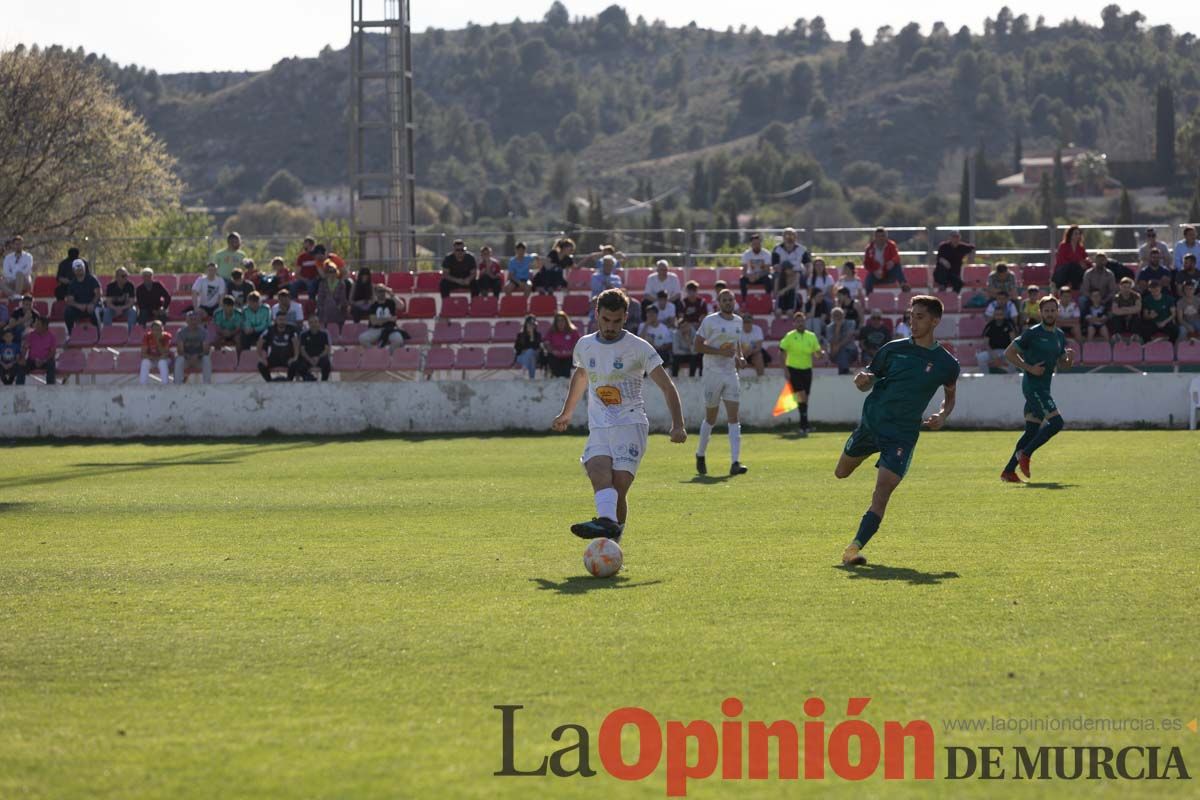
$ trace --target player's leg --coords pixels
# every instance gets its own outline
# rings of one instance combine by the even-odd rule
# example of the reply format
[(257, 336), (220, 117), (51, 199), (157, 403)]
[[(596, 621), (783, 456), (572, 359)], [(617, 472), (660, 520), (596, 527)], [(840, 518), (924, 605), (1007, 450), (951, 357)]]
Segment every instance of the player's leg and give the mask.
[(1033, 390), (1030, 394), (1027, 404), (1027, 412), (1031, 411), (1036, 416), (1040, 416), (1045, 420), (1030, 441), (1018, 452), (1018, 466), (1027, 479), (1031, 476), (1030, 467), (1030, 459), (1034, 451), (1041, 447), (1051, 438), (1064, 428), (1064, 423), (1055, 403), (1047, 390)]
[(1042, 424), (1043, 419), (1032, 410), (1027, 402), (1026, 408), (1024, 432), (1018, 441), (1010, 458), (1001, 474), (1001, 479), (1006, 482), (1020, 482), (1020, 478), (1015, 474), (1021, 456), (1037, 434)]
[(1025, 458), (1025, 465), (1023, 469), (1027, 472), (1029, 459), (1035, 451), (1044, 445), (1054, 436), (1064, 428), (1064, 422), (1060, 413), (1056, 410), (1047, 415), (1045, 423), (1038, 431), (1032, 440), (1022, 451)]
[(807, 435), (810, 430), (808, 415), (808, 404), (812, 382), (812, 369), (795, 369), (789, 368), (789, 373), (797, 402), (800, 416), (800, 428), (802, 435)]
[(577, 536), (588, 539), (604, 536), (611, 538), (618, 533), (618, 492), (614, 485), (613, 458), (608, 454), (591, 454), (605, 448), (608, 429), (601, 429), (589, 435), (589, 443), (585, 453), (583, 466), (593, 489), (596, 517), (589, 521), (577, 523), (571, 526), (571, 532)]
[(608, 537), (620, 542), (624, 532), (628, 511), (627, 498), (629, 490), (635, 478), (638, 467), (647, 449), (648, 437), (648, 426), (640, 425), (627, 425), (611, 429), (610, 436), (613, 455), (611, 462), (611, 472), (612, 485), (617, 493), (616, 520), (618, 524), (616, 534)]
[(842, 479), (849, 477), (866, 458), (866, 455), (860, 456), (851, 456), (844, 452), (840, 456), (835, 468), (835, 478)]
[(696, 453), (696, 470), (698, 474), (703, 475), (707, 473), (706, 464), (706, 450), (712, 435), (712, 431), (718, 417), (723, 389), (723, 384), (718, 375), (711, 374), (703, 379), (703, 386), (705, 405), (705, 417), (700, 426), (698, 446)]
[(618, 496), (616, 513), (619, 527), (618, 533), (613, 538), (619, 542), (623, 534), (627, 519), (628, 511), (627, 495), (635, 479), (634, 474), (624, 470), (614, 470), (613, 475), (613, 484)]
[(892, 494), (902, 480), (902, 475), (881, 463), (878, 467), (876, 484), (869, 509), (863, 516), (854, 539), (845, 549), (842, 559), (844, 565), (855, 566), (865, 564), (866, 560), (859, 551), (868, 543), (878, 530)]
[(835, 478), (842, 479), (849, 477), (867, 457), (880, 451), (872, 434), (861, 423), (851, 434), (847, 440), (835, 468)]
[[(730, 475), (739, 475), (748, 472), (748, 467), (740, 463), (741, 435), (740, 420), (739, 415), (740, 401), (727, 399), (724, 404), (726, 409), (730, 446), (731, 460)], [(738, 380), (735, 376), (732, 381)]]

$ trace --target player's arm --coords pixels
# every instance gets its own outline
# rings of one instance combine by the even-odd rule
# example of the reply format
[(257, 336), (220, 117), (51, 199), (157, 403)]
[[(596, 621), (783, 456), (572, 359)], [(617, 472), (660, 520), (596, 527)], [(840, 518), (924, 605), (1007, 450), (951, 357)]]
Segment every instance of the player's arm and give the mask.
[(955, 407), (956, 395), (956, 383), (952, 384), (944, 385), (944, 398), (938, 412), (928, 418), (923, 422), (932, 430), (938, 430), (942, 428)]
[(695, 340), (695, 352), (701, 354), (709, 354), (725, 356), (733, 355), (733, 345), (730, 343), (721, 348), (715, 348), (707, 344), (703, 335), (697, 334)]
[(662, 392), (672, 418), (672, 428), (670, 432), (670, 438), (673, 443), (684, 443), (687, 437), (683, 416), (681, 400), (677, 390), (670, 377), (662, 365), (658, 365), (649, 375)]
[(587, 372), (578, 366), (572, 374), (567, 395), (562, 410), (552, 423), (552, 428), (557, 431), (565, 431), (569, 425), (571, 417), (578, 403), (585, 393), (588, 381)]
[[(864, 392), (869, 391), (880, 377), (886, 375), (886, 364), (891, 352), (890, 343), (880, 348), (876, 353), (869, 364), (861, 371), (854, 376), (855, 387)], [(830, 347), (831, 351), (837, 349)]]
[(1069, 348), (1065, 348), (1063, 353), (1057, 361), (1057, 369), (1061, 370), (1065, 369), (1069, 369), (1073, 366), (1075, 358), (1075, 351)]
[(1018, 345), (1019, 340), (1014, 340), (1005, 351), (1005, 357), (1007, 361), (1023, 371), (1035, 376), (1041, 376), (1046, 368), (1042, 365), (1029, 364), (1024, 358)]

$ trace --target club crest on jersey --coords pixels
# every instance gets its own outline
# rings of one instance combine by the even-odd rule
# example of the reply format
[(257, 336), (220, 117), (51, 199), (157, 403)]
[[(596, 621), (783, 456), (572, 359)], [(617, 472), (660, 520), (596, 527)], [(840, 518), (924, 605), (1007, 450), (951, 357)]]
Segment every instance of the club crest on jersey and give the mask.
[(633, 458), (637, 458), (639, 454), (639, 449), (637, 445), (630, 445), (628, 449), (629, 456)]
[(896, 456), (899, 458), (903, 458), (903, 452), (904, 454), (903, 448), (897, 448)]
[(591, 368), (595, 368), (596, 366), (596, 362), (595, 358), (590, 358), (589, 361), (589, 367)]
[(623, 369), (624, 363), (623, 365), (623, 360), (618, 356), (613, 363), (613, 370), (619, 370)]
[(926, 363), (924, 372), (929, 373), (932, 371), (932, 363)]

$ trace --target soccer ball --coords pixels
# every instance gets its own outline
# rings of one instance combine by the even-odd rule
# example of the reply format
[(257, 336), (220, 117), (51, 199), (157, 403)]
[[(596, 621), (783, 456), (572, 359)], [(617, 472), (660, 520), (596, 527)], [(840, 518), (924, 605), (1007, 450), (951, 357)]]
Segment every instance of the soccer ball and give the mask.
[(596, 577), (609, 577), (616, 574), (621, 568), (623, 563), (623, 554), (621, 548), (615, 541), (601, 537), (592, 540), (586, 548), (583, 560), (585, 568), (591, 574)]

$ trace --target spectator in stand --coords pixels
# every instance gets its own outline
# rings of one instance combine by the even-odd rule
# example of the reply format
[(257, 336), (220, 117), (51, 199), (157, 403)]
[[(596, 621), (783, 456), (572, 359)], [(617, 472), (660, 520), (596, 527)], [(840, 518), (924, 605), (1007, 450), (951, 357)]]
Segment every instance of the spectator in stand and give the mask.
[(1108, 266), (1108, 260), (1106, 254), (1102, 252), (1095, 253), (1093, 265), (1084, 273), (1080, 292), (1081, 298), (1080, 309), (1082, 316), (1087, 317), (1093, 291), (1099, 291), (1102, 303), (1106, 305), (1110, 303), (1117, 290), (1117, 280)]
[(1027, 328), (1040, 323), (1041, 319), (1039, 296), (1039, 288), (1035, 285), (1026, 286), (1026, 295), (1020, 309), (1021, 314), (1018, 322), (1020, 328)]
[(244, 261), (248, 258), (247, 254), (241, 250), (242, 239), (237, 232), (231, 232), (227, 237), (227, 248), (215, 253), (214, 260), (218, 276), (224, 279), (231, 278), (233, 270), (243, 266)]
[(364, 347), (376, 345), (393, 349), (403, 346), (408, 336), (398, 328), (398, 320), (401, 310), (388, 288), (383, 285), (375, 285), (375, 300), (368, 310), (368, 328), (359, 335), (359, 344)]
[[(707, 314), (708, 310), (707, 304), (699, 294), (699, 284), (693, 280), (685, 284), (684, 295), (681, 300), (678, 310), (680, 317), (691, 324), (694, 329)], [(675, 351), (678, 352), (678, 346)]]
[(1141, 296), (1136, 292), (1133, 279), (1128, 277), (1120, 279), (1118, 291), (1113, 300), (1110, 311), (1109, 328), (1113, 335), (1121, 338), (1126, 341), (1130, 341), (1135, 335), (1139, 335), (1142, 306)]
[[(244, 307), (249, 294), (255, 290), (254, 286), (250, 281), (245, 279), (245, 273), (243, 267), (234, 269), (230, 280), (226, 282), (226, 294), (234, 299), (235, 303), (239, 308)], [(252, 260), (249, 264), (253, 265)]]
[(652, 305), (645, 310), (645, 319), (637, 331), (637, 335), (651, 344), (658, 353), (664, 364), (670, 364), (672, 359), (673, 333), (662, 320), (656, 307)]
[(785, 261), (778, 266), (775, 273), (775, 281), (774, 292), (776, 300), (777, 315), (789, 314), (802, 307), (804, 300), (804, 295), (802, 289), (802, 280), (804, 276), (804, 271), (795, 269), (790, 262)]
[(570, 378), (572, 369), (572, 359), (575, 346), (581, 337), (578, 330), (564, 311), (559, 310), (555, 314), (551, 327), (544, 344), (547, 362), (551, 376), (558, 378)]
[(812, 270), (808, 280), (809, 289), (813, 292), (819, 291), (824, 292), (827, 296), (831, 296), (835, 282), (832, 277), (827, 271), (824, 259), (818, 257), (813, 260), (812, 265)]
[(1055, 256), (1052, 284), (1056, 286), (1069, 285), (1074, 290), (1078, 290), (1082, 284), (1084, 272), (1091, 264), (1083, 243), (1083, 233), (1078, 225), (1071, 225), (1066, 230)]
[[(0, 382), (4, 385), (13, 385), (21, 371), (20, 359), (21, 355), (21, 345), (16, 336), (16, 332), (12, 329), (6, 327), (0, 330)], [(0, 308), (8, 309), (6, 305), (0, 304)]]
[(1157, 250), (1159, 254), (1159, 261), (1164, 266), (1169, 268), (1173, 265), (1172, 253), (1166, 244), (1158, 240), (1157, 233), (1154, 228), (1146, 228), (1144, 235), (1145, 241), (1139, 248), (1139, 264), (1143, 267), (1149, 263), (1151, 252)]
[(695, 377), (702, 368), (701, 355), (695, 352), (695, 343), (696, 323), (686, 317), (681, 317), (678, 323), (673, 337), (672, 350), (671, 372), (673, 377), (678, 377), (680, 367), (686, 364), (688, 368), (688, 377)]
[(755, 232), (750, 237), (748, 249), (744, 251), (741, 257), (742, 274), (739, 280), (742, 300), (745, 303), (750, 285), (760, 285), (764, 287), (769, 296), (773, 289), (773, 281), (771, 273), (772, 254), (763, 249), (761, 235)]
[(238, 350), (238, 354), (255, 347), (271, 323), (271, 309), (263, 302), (262, 297), (258, 292), (252, 292), (248, 297), (246, 308), (241, 310), (241, 333)]
[(299, 302), (293, 302), (289, 289), (280, 289), (276, 295), (276, 304), (270, 308), (270, 315), (272, 322), (279, 316), (284, 316), (288, 324), (298, 329), (303, 325), (303, 309)]
[(442, 276), (439, 287), (440, 295), (445, 299), (455, 290), (464, 288), (468, 290), (477, 270), (477, 266), (474, 256), (467, 251), (464, 240), (456, 239), (452, 245), (452, 252), (443, 259), (441, 267)]
[(910, 288), (901, 265), (901, 260), (896, 243), (888, 237), (885, 228), (880, 227), (875, 230), (873, 240), (865, 249), (863, 266), (866, 270), (865, 291), (867, 295), (872, 294), (875, 284), (886, 282), (899, 283), (902, 292), (908, 292)]
[(1142, 296), (1142, 311), (1141, 334), (1144, 341), (1149, 341), (1153, 338), (1164, 336), (1173, 342), (1177, 339), (1178, 331), (1175, 321), (1175, 299), (1165, 291), (1160, 283), (1151, 281), (1148, 291)]
[(212, 380), (211, 348), (205, 328), (200, 326), (202, 319), (200, 313), (193, 310), (185, 315), (186, 325), (176, 336), (177, 355), (174, 361), (174, 377), (176, 385), (181, 385), (185, 382), (187, 370), (201, 370), (203, 383), (210, 384)]
[(855, 322), (846, 319), (845, 310), (840, 306), (832, 309), (829, 324), (826, 329), (825, 344), (825, 349), (837, 366), (839, 375), (849, 375), (851, 365), (857, 360), (856, 338), (857, 326)]
[(796, 229), (787, 226), (782, 233), (782, 242), (772, 249), (772, 265), (775, 272), (779, 273), (784, 265), (790, 265), (793, 271), (802, 281), (801, 288), (805, 288), (807, 273), (812, 261), (811, 254), (807, 248), (798, 242)]
[(218, 273), (218, 267), (216, 263), (209, 263), (206, 267), (205, 274), (195, 280), (192, 286), (192, 301), (194, 309), (202, 312), (207, 319), (211, 319), (222, 299), (227, 293), (226, 282)]
[(331, 261), (327, 260), (323, 267), (324, 276), (319, 285), (316, 296), (316, 315), (324, 325), (336, 324), (340, 326), (346, 319), (349, 313), (350, 307), (347, 284), (341, 279), (337, 266)]
[(141, 352), (142, 356), (139, 375), (139, 385), (146, 385), (149, 381), (151, 370), (157, 367), (161, 384), (166, 385), (169, 380), (169, 369), (173, 336), (164, 330), (163, 323), (155, 318), (151, 323), (143, 338)]
[(16, 310), (12, 311), (4, 327), (14, 330), (16, 336), (19, 340), (26, 330), (32, 330), (36, 325), (37, 320), (43, 317), (34, 309), (32, 294), (18, 295), (19, 305)]
[(1167, 268), (1162, 260), (1160, 253), (1157, 249), (1153, 249), (1148, 252), (1147, 262), (1139, 272), (1137, 276), (1137, 289), (1144, 293), (1152, 283), (1157, 283), (1163, 286), (1166, 294), (1170, 294), (1169, 288), (1172, 281), (1172, 271)]
[(370, 269), (366, 267), (359, 267), (350, 294), (350, 313), (354, 322), (361, 322), (368, 317), (370, 307), (374, 300), (374, 286)]
[(259, 359), (258, 370), (266, 382), (272, 382), (272, 369), (287, 369), (287, 375), (277, 380), (288, 381), (292, 379), (293, 373), (292, 366), (299, 356), (299, 337), (297, 328), (289, 324), (285, 315), (279, 315), (259, 340), (257, 346)]
[(982, 333), (987, 340), (987, 350), (977, 352), (977, 364), (985, 374), (1006, 374), (1015, 368), (1004, 355), (1017, 333), (1017, 328), (1013, 321), (1006, 317), (1002, 308), (995, 308)]
[(546, 263), (533, 278), (533, 286), (541, 293), (549, 294), (559, 289), (567, 289), (567, 281), (565, 277), (565, 271), (575, 266), (573, 253), (575, 248), (574, 242), (568, 238), (563, 238), (558, 240), (548, 253)]
[(306, 237), (302, 243), (302, 248), (295, 261), (296, 277), (289, 287), (290, 291), (299, 299), (301, 291), (306, 291), (310, 298), (315, 298), (321, 278), (321, 269), (324, 259), (315, 252), (316, 242), (313, 237)]
[(239, 309), (233, 297), (227, 295), (213, 316), (213, 343), (216, 348), (231, 347), (240, 354), (243, 325), (243, 310)]
[(532, 315), (527, 315), (524, 320), (522, 327), (517, 336), (514, 345), (514, 363), (519, 364), (527, 373), (531, 380), (535, 378), (542, 355), (542, 338), (538, 327), (536, 318)]
[(857, 303), (862, 304), (865, 299), (863, 284), (857, 277), (855, 266), (852, 261), (845, 261), (840, 270), (839, 279), (834, 288), (839, 291), (844, 288)]
[(1197, 262), (1196, 257), (1190, 253), (1184, 256), (1183, 267), (1172, 272), (1172, 294), (1178, 298), (1182, 296), (1183, 286), (1189, 283), (1200, 285), (1200, 269), (1197, 268)]
[[(679, 277), (669, 271), (670, 263), (664, 259), (659, 259), (655, 266), (655, 272), (648, 276), (642, 303), (644, 307), (656, 302), (660, 292), (665, 292), (668, 302), (674, 306), (678, 304), (682, 294), (682, 288)], [(661, 320), (666, 323), (666, 319)]]
[(629, 296), (627, 291), (625, 292), (628, 303), (627, 317), (623, 328), (630, 333), (636, 335), (643, 320), (643, 313), (641, 304), (633, 301)]
[(1055, 294), (1059, 301), (1059, 311), (1057, 319), (1057, 326), (1069, 337), (1077, 341), (1081, 339), (1081, 311), (1073, 296), (1070, 286), (1061, 286)]
[(470, 291), (472, 298), (489, 293), (498, 298), (503, 288), (503, 269), (498, 259), (493, 256), (492, 248), (485, 244), (480, 249), (476, 275), (470, 283)]
[(992, 317), (996, 309), (1002, 310), (1006, 318), (1012, 320), (1015, 326), (1018, 324), (1021, 318), (1016, 304), (1010, 300), (1007, 292), (1000, 291), (996, 294), (996, 298), (986, 306), (985, 313), (988, 317)]
[(678, 314), (677, 305), (668, 299), (668, 294), (666, 290), (659, 290), (653, 302), (649, 307), (655, 309), (658, 315), (659, 320), (667, 327), (672, 329), (675, 327)]
[(911, 312), (906, 309), (903, 313), (902, 320), (898, 322), (895, 328), (895, 338), (908, 338), (912, 336), (911, 323)]
[(615, 262), (615, 270), (620, 270), (622, 261), (626, 258), (624, 253), (616, 250), (615, 246), (608, 244), (603, 244), (598, 251), (585, 257), (581, 264), (594, 268), (606, 257), (612, 257)]
[(848, 289), (844, 288), (839, 288), (835, 294), (835, 308), (842, 308), (846, 320), (852, 322), (857, 326), (862, 322), (858, 307)]
[(1197, 237), (1196, 227), (1188, 225), (1183, 228), (1183, 238), (1175, 244), (1172, 264), (1175, 270), (1180, 270), (1184, 268), (1184, 261), (1187, 254), (1193, 256), (1193, 261), (1200, 257), (1200, 241)]
[(308, 329), (299, 335), (299, 347), (298, 356), (289, 369), (289, 381), (298, 378), (305, 382), (312, 382), (316, 380), (311, 371), (314, 366), (319, 368), (322, 382), (328, 382), (332, 370), (331, 359), (332, 346), (329, 335), (322, 327), (322, 321), (316, 313), (309, 316)]
[(259, 291), (267, 298), (274, 298), (278, 291), (288, 288), (293, 284), (292, 272), (288, 268), (282, 257), (273, 257), (270, 266), (272, 274), (268, 276), (261, 276), (258, 282)]
[(16, 377), (16, 385), (24, 385), (26, 376), (32, 372), (40, 370), (45, 372), (46, 385), (56, 385), (56, 359), (58, 343), (54, 332), (49, 329), (48, 318), (39, 315), (34, 320), (33, 329), (25, 332), (21, 338), (22, 353)]
[(965, 257), (975, 252), (976, 248), (973, 244), (963, 242), (959, 231), (952, 231), (947, 239), (939, 244), (936, 257), (936, 264), (933, 274), (933, 281), (937, 290), (942, 291), (951, 290), (956, 293), (961, 292), (963, 287), (962, 268)]
[(1188, 282), (1181, 285), (1181, 296), (1176, 305), (1177, 323), (1180, 337), (1185, 337), (1190, 341), (1200, 338), (1200, 300), (1197, 299), (1195, 283)]
[(94, 276), (87, 273), (86, 266), (82, 259), (76, 259), (73, 266), (74, 277), (68, 287), (64, 319), (67, 329), (68, 341), (77, 321), (83, 320), (99, 327), (102, 313), (102, 290), (99, 282)]
[(31, 253), (23, 250), (23, 236), (18, 233), (9, 240), (8, 251), (3, 257), (0, 275), (0, 297), (10, 297), (15, 295), (32, 294), (33, 288), (33, 258)]
[(614, 256), (606, 255), (600, 261), (601, 268), (592, 275), (590, 287), (591, 291), (591, 297), (594, 298), (604, 291), (610, 288), (621, 288), (622, 284), (621, 276), (616, 271), (618, 263)]
[[(766, 366), (770, 365), (770, 356), (764, 349), (765, 334), (761, 326), (757, 325), (753, 317), (749, 313), (741, 316), (742, 324), (742, 330), (740, 336), (740, 341), (742, 356), (758, 376), (763, 376)], [(669, 363), (665, 358), (664, 363)]]
[(344, 281), (347, 277), (346, 262), (335, 253), (329, 252), (325, 244), (317, 243), (312, 248), (308, 256), (314, 263), (310, 275), (315, 274), (315, 278), (309, 278), (302, 274), (290, 286), (292, 296), (298, 301), (301, 288), (307, 292), (310, 299), (315, 301), (326, 276), (325, 267), (332, 263), (335, 268), (338, 279)]
[(870, 363), (880, 348), (890, 340), (890, 334), (883, 320), (881, 310), (873, 309), (870, 313), (867, 321), (859, 331), (858, 336), (863, 363)]
[(818, 336), (807, 328), (807, 317), (803, 311), (796, 311), (793, 315), (794, 329), (786, 334), (780, 342), (780, 349), (784, 354), (783, 368), (790, 388), (797, 402), (800, 421), (799, 435), (802, 439), (809, 434), (808, 404), (812, 383), (813, 355), (824, 355), (822, 346)]
[[(240, 269), (244, 279), (249, 285), (245, 294), (248, 295), (249, 291), (253, 291), (257, 288), (261, 275), (257, 269), (255, 261), (251, 258), (244, 259)], [(238, 301), (239, 307), (244, 306), (244, 298)], [(236, 275), (237, 270), (234, 270), (231, 274), (231, 282)]]
[(505, 295), (510, 295), (518, 291), (523, 292), (527, 298), (532, 292), (531, 276), (535, 257), (527, 254), (527, 248), (524, 242), (519, 242), (515, 244), (514, 255), (509, 259), (506, 280), (503, 290)]
[(1098, 289), (1092, 289), (1088, 305), (1088, 310), (1084, 322), (1085, 332), (1084, 336), (1086, 341), (1092, 341), (1097, 338), (1101, 341), (1108, 341), (1110, 335), (1108, 330), (1109, 312), (1109, 304), (1104, 302), (1102, 292)]
[(806, 328), (820, 339), (824, 338), (825, 331), (830, 321), (831, 305), (829, 299), (822, 290), (814, 288), (804, 305), (806, 320)]
[(128, 332), (132, 331), (138, 319), (135, 296), (136, 290), (133, 284), (128, 278), (128, 271), (123, 267), (118, 267), (115, 273), (115, 278), (105, 290), (105, 296), (103, 312), (103, 321), (105, 326), (112, 325), (115, 320), (124, 317), (127, 324)]
[(68, 286), (74, 279), (74, 261), (83, 260), (88, 275), (93, 274), (87, 259), (80, 259), (80, 250), (76, 247), (70, 247), (66, 258), (59, 262), (56, 275), (57, 283), (55, 287), (54, 296), (56, 300), (61, 302), (66, 300), (68, 295)]
[(985, 287), (988, 302), (995, 300), (998, 294), (1003, 293), (1009, 297), (1014, 296), (1017, 292), (1016, 278), (1005, 263), (999, 262), (989, 274)]

